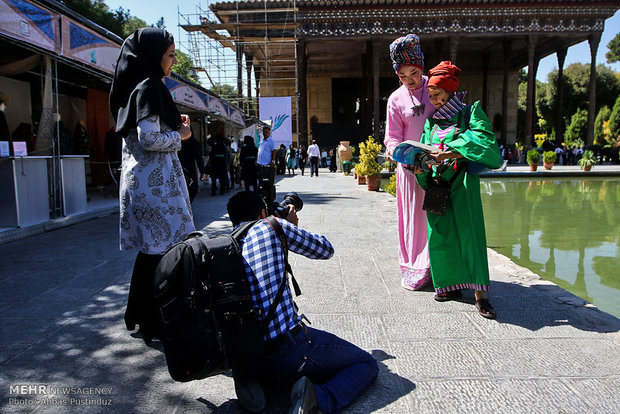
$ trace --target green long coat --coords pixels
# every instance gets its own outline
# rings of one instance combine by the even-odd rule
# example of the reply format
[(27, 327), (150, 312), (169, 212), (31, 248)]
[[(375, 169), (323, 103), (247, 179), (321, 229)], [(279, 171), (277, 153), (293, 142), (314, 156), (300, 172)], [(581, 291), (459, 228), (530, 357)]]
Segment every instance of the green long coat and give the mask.
[[(448, 160), (417, 175), (418, 182), (426, 191), (428, 179), (439, 177), (445, 182), (457, 175), (451, 185), (451, 192), (445, 215), (442, 216), (427, 212), (430, 263), (434, 288), (440, 293), (461, 289), (489, 290), (489, 278), (484, 221), (480, 192), (480, 184), (479, 175), (467, 172), (467, 163), (472, 162), (480, 163), (489, 168), (500, 168), (501, 158), (491, 123), (477, 101), (470, 108), (470, 125), (466, 125), (466, 109), (461, 110), (461, 116), (456, 115), (450, 120), (427, 119), (421, 142), (430, 145), (439, 146), (443, 135), (444, 150), (451, 150), (460, 153), (464, 158)], [(460, 119), (457, 137), (455, 126)], [(457, 162), (457, 172), (453, 169)]]

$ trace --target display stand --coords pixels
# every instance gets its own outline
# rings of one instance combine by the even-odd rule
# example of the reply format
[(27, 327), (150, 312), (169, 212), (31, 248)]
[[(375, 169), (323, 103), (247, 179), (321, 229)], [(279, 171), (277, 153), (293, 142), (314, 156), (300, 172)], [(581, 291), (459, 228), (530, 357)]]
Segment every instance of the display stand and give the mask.
[(50, 156), (32, 156), (28, 157), (13, 157), (2, 160), (0, 166), (0, 181), (2, 185), (0, 189), (0, 227), (23, 227), (41, 223), (50, 220), (49, 205), (47, 166)]

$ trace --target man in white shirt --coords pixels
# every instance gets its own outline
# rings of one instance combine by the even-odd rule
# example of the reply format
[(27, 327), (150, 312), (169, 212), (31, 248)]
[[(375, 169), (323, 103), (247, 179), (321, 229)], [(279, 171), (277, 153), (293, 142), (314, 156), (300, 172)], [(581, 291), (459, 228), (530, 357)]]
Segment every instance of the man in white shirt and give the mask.
[(263, 140), (260, 141), (258, 151), (256, 163), (259, 169), (259, 181), (264, 194), (271, 201), (275, 199), (275, 190), (274, 186), (275, 176), (275, 169), (276, 145), (271, 135), (271, 128), (266, 126), (263, 129)]
[(309, 146), (308, 151), (308, 155), (310, 159), (310, 169), (311, 177), (313, 176), (313, 172), (318, 177), (319, 160), (320, 156), (320, 150), (318, 145), (317, 145), (315, 140), (313, 140), (311, 145)]

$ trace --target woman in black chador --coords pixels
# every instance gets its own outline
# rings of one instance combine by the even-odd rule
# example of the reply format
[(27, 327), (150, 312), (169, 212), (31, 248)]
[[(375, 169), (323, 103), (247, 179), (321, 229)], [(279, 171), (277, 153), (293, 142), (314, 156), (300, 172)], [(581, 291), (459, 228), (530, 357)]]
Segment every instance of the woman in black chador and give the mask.
[(132, 331), (138, 323), (143, 339), (147, 342), (156, 335), (155, 309), (151, 286), (155, 268), (163, 255), (171, 246), (185, 238), (194, 228), (189, 196), (181, 165), (177, 153), (181, 148), (181, 141), (190, 138), (189, 117), (180, 114), (168, 90), (162, 82), (162, 77), (171, 75), (171, 67), (176, 63), (174, 39), (166, 30), (149, 27), (137, 30), (124, 41), (117, 64), (113, 83), (110, 94), (110, 108), (119, 132), (123, 138), (122, 163), (119, 194), (120, 198), (120, 250), (139, 249), (134, 266), (125, 316), (126, 327)]
[(253, 191), (258, 191), (258, 168), (256, 164), (258, 150), (254, 142), (254, 137), (247, 135), (244, 138), (244, 142), (241, 148), (240, 153), (241, 178), (244, 182), (245, 188), (246, 191), (250, 191), (250, 187), (252, 187)]

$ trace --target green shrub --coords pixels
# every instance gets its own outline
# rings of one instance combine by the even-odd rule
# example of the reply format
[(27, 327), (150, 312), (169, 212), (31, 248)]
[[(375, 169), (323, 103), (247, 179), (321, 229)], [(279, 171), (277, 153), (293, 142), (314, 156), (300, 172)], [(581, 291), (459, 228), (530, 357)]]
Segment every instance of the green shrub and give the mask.
[(554, 151), (545, 151), (543, 154), (543, 162), (546, 163), (555, 163), (557, 157)]
[(527, 163), (531, 165), (533, 164), (537, 165), (539, 163), (540, 159), (540, 154), (537, 150), (533, 149), (528, 151), (526, 156), (527, 162)]
[(357, 175), (375, 175), (380, 174), (383, 168), (378, 162), (377, 158), (379, 153), (381, 150), (381, 144), (375, 142), (371, 135), (366, 141), (359, 144), (360, 156), (360, 163), (362, 170), (365, 174), (361, 174), (356, 170)]
[(390, 176), (389, 183), (385, 186), (384, 190), (393, 196), (396, 196), (396, 174), (394, 174)]

